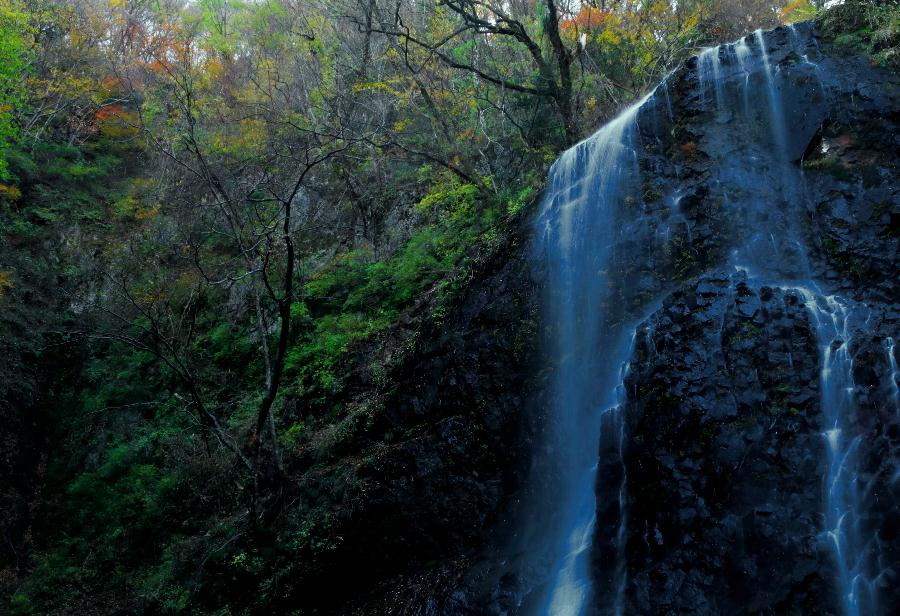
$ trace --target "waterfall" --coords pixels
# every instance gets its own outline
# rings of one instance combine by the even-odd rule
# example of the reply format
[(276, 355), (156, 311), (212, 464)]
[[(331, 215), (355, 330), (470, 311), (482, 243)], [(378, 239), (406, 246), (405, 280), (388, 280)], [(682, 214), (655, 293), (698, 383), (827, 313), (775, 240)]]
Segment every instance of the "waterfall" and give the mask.
[(714, 92), (716, 107), (720, 115), (725, 112), (725, 99), (724, 90), (721, 78), (721, 69), (720, 46), (703, 49), (698, 56), (698, 74), (700, 82), (700, 96), (705, 99), (707, 87), (711, 84)]
[[(538, 219), (536, 256), (546, 266), (545, 301), (545, 320), (551, 331), (547, 352), (554, 369), (548, 440), (555, 456), (554, 496), (542, 506), (549, 538), (548, 558), (552, 564), (548, 582), (531, 601), (536, 613), (558, 616), (576, 616), (584, 613), (592, 597), (589, 555), (596, 517), (594, 490), (598, 469), (597, 446), (610, 436), (621, 445), (622, 431), (621, 410), (624, 374), (631, 351), (632, 335), (623, 334), (621, 327), (610, 326), (613, 246), (621, 232), (623, 203), (640, 191), (638, 120), (639, 111), (652, 98), (652, 93), (631, 106), (589, 138), (564, 153), (551, 169), (549, 189)], [(614, 566), (613, 577), (625, 572)], [(624, 527), (619, 534), (624, 542)]]
[[(853, 325), (867, 310), (835, 295), (821, 296), (816, 283), (811, 279), (807, 251), (797, 237), (795, 219), (805, 197), (802, 177), (792, 166), (785, 120), (785, 108), (769, 56), (764, 32), (758, 30), (752, 34), (758, 60), (746, 38), (725, 47), (725, 55), (733, 54), (739, 67), (746, 75), (740, 87), (743, 111), (747, 121), (751, 121), (750, 84), (755, 61), (759, 63), (764, 84), (766, 117), (775, 149), (773, 157), (778, 167), (771, 177), (781, 185), (786, 218), (759, 226), (753, 235), (738, 243), (735, 253), (741, 261), (740, 269), (752, 271), (762, 280), (788, 280), (779, 286), (801, 292), (814, 324), (820, 350), (820, 403), (822, 415), (826, 470), (823, 478), (823, 532), (834, 555), (837, 589), (842, 613), (848, 616), (876, 613), (875, 575), (867, 569), (875, 559), (876, 538), (864, 536), (861, 525), (863, 516), (858, 474), (860, 435), (855, 424), (856, 408), (851, 351)], [(703, 58), (719, 58), (719, 47), (698, 56), (698, 75), (701, 88), (713, 89), (716, 94), (716, 114), (722, 116), (723, 71), (716, 61)], [(795, 27), (787, 30), (794, 50), (802, 49), (801, 35)], [(812, 68), (820, 91), (824, 92), (818, 67), (803, 53), (803, 62)], [(749, 202), (749, 214), (762, 207), (771, 209), (772, 205), (761, 200)], [(735, 161), (720, 161), (724, 176)], [(758, 212), (758, 220), (771, 221), (770, 212)], [(791, 259), (785, 259), (781, 253), (785, 246), (790, 249)]]
[[(632, 283), (615, 260), (622, 252), (642, 250), (651, 263), (655, 241), (668, 246), (672, 217), (649, 218), (640, 196), (644, 188), (639, 164), (645, 154), (639, 122), (657, 102), (653, 91), (591, 136), (562, 154), (550, 171), (549, 187), (536, 221), (535, 258), (544, 274), (544, 315), (548, 360), (552, 368), (544, 456), (553, 458), (552, 486), (544, 490), (536, 516), (540, 538), (533, 546), (547, 564), (524, 604), (526, 612), (562, 616), (625, 614), (628, 597), (626, 556), (628, 487), (623, 452), (627, 445), (624, 386), (637, 325), (632, 320), (665, 289), (640, 290), (641, 300), (624, 307), (623, 297), (633, 301), (639, 292), (621, 290)], [(705, 49), (696, 56), (697, 110), (720, 127), (696, 137), (711, 158), (709, 183), (734, 221), (730, 237), (731, 267), (748, 272), (756, 281), (800, 294), (812, 320), (819, 348), (823, 467), (822, 534), (834, 556), (836, 593), (844, 616), (877, 613), (876, 578), (872, 563), (878, 560), (876, 536), (867, 536), (858, 474), (860, 435), (851, 346), (870, 308), (837, 295), (823, 294), (813, 275), (806, 246), (796, 224), (807, 207), (803, 177), (796, 163), (823, 119), (791, 117), (784, 97), (828, 98), (820, 68), (805, 51), (815, 54), (808, 31), (795, 26), (785, 32), (796, 55), (800, 57), (789, 80), (781, 72), (784, 55), (770, 57), (766, 34), (760, 31), (733, 43)], [(682, 196), (677, 170), (662, 200), (692, 243), (692, 227), (679, 206)], [(898, 400), (897, 363), (893, 338), (885, 339), (894, 402)], [(665, 79), (659, 101), (670, 124), (674, 116), (672, 95)], [(654, 227), (631, 244), (622, 239), (643, 223)], [(599, 527), (605, 529), (603, 542), (597, 541)]]
[[(734, 253), (741, 269), (752, 272), (761, 281), (777, 282), (784, 289), (801, 293), (814, 323), (820, 349), (820, 394), (826, 467), (823, 478), (823, 532), (834, 555), (837, 589), (843, 614), (850, 616), (877, 613), (873, 573), (866, 569), (874, 559), (875, 538), (862, 536), (861, 521), (864, 515), (858, 482), (858, 452), (861, 437), (855, 425), (856, 406), (850, 346), (852, 342), (853, 326), (860, 314), (868, 312), (866, 306), (857, 306), (835, 295), (822, 296), (815, 281), (811, 280), (807, 251), (798, 238), (795, 220), (806, 196), (801, 176), (791, 164), (791, 147), (785, 121), (785, 108), (778, 82), (778, 70), (771, 65), (765, 33), (758, 29), (752, 36), (753, 48), (748, 42), (749, 37), (732, 44), (703, 51), (698, 57), (698, 77), (701, 89), (712, 89), (715, 93), (717, 118), (723, 115), (722, 103), (729, 78), (740, 91), (745, 122), (753, 120), (750, 87), (752, 73), (759, 73), (763, 79), (765, 103), (757, 108), (768, 125), (774, 150), (772, 157), (775, 162), (770, 178), (781, 186), (783, 201), (781, 217), (771, 214), (772, 205), (761, 198), (745, 200), (743, 217), (752, 216), (763, 222), (751, 235), (738, 242)], [(718, 165), (724, 181), (753, 176), (753, 172), (735, 168), (736, 160), (721, 160)], [(717, 60), (722, 52), (726, 58), (733, 56), (745, 79), (723, 70)], [(802, 34), (795, 26), (788, 29), (789, 42), (797, 54), (803, 51)], [(824, 93), (818, 66), (802, 53), (803, 63), (812, 69), (819, 91)], [(753, 168), (748, 162), (739, 166)]]
[(787, 146), (785, 141), (787, 133), (784, 120), (784, 113), (779, 94), (773, 77), (773, 73), (768, 54), (767, 45), (762, 30), (756, 30), (754, 35), (757, 42), (764, 69), (766, 88), (768, 94), (770, 126), (775, 144), (782, 161), (788, 161)]

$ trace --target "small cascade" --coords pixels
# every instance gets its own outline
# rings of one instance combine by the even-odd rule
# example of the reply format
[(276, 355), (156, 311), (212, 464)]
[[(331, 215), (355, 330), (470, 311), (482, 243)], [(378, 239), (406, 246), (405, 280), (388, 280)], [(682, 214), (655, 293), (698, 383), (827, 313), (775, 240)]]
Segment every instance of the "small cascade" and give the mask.
[(665, 98), (667, 115), (669, 122), (674, 122), (674, 116), (672, 103), (671, 96), (668, 83), (671, 73), (662, 80), (661, 84), (660, 84)]
[(862, 438), (856, 428), (856, 385), (853, 378), (853, 361), (850, 348), (855, 331), (863, 325), (869, 315), (866, 307), (853, 305), (837, 296), (819, 296), (804, 288), (799, 288), (816, 328), (820, 350), (820, 398), (824, 425), (823, 438), (827, 453), (827, 464), (824, 479), (824, 533), (833, 552), (837, 569), (838, 592), (845, 616), (860, 616), (878, 613), (874, 583), (876, 576), (867, 568), (874, 559), (877, 544), (875, 537), (863, 537), (860, 480), (858, 474), (858, 452)]
[(889, 380), (891, 389), (891, 397), (893, 404), (895, 410), (900, 414), (900, 381), (900, 373), (898, 373), (898, 366), (896, 356), (896, 344), (892, 337), (885, 338), (885, 347), (888, 357), (888, 361), (890, 368)]
[(744, 73), (744, 79), (742, 91), (742, 110), (745, 118), (749, 118), (751, 113), (749, 94), (751, 73), (750, 68), (750, 59), (752, 52), (745, 39), (741, 38), (734, 46), (734, 52), (740, 68)]
[[(605, 415), (610, 419), (606, 423), (608, 427), (607, 433), (615, 439), (617, 447), (615, 454), (616, 462), (621, 469), (617, 503), (619, 522), (616, 534), (616, 566), (614, 572), (613, 586), (615, 590), (613, 604), (613, 616), (622, 616), (624, 612), (627, 578), (626, 561), (627, 531), (627, 470), (624, 463), (625, 437), (625, 428), (624, 407), (627, 397), (625, 387), (625, 383), (630, 371), (630, 363), (626, 362), (621, 366), (618, 383), (615, 389), (616, 404), (608, 410)], [(636, 332), (632, 332), (628, 353), (629, 358), (633, 352)], [(605, 440), (601, 431), (601, 443)]]
[[(626, 573), (625, 569), (627, 476), (622, 458), (625, 444), (624, 404), (626, 400), (625, 381), (630, 369), (630, 365), (626, 359), (619, 367), (616, 385), (612, 389), (606, 408), (600, 412), (599, 461), (592, 469), (597, 481), (602, 485), (617, 485), (615, 502), (603, 503), (598, 508), (593, 491), (587, 492), (581, 505), (586, 513), (582, 517), (583, 523), (573, 528), (568, 540), (568, 551), (563, 560), (553, 582), (548, 604), (543, 612), (556, 616), (574, 616), (585, 613), (588, 599), (600, 595), (610, 597), (609, 601), (594, 601), (611, 605), (610, 613), (616, 616), (623, 614), (625, 593)], [(612, 561), (607, 571), (609, 586), (592, 592), (584, 577), (588, 560), (588, 551), (592, 546), (598, 510), (605, 506), (612, 511), (617, 525), (614, 545), (608, 546)], [(631, 332), (628, 345), (617, 353), (618, 357), (629, 358), (634, 349), (635, 331)]]
[[(772, 278), (808, 278), (810, 273), (806, 251), (799, 239), (796, 223), (804, 211), (805, 195), (800, 167), (794, 164), (802, 137), (795, 138), (787, 130), (786, 104), (796, 96), (796, 84), (786, 82), (775, 62), (784, 61), (783, 54), (770, 59), (766, 32), (759, 31), (732, 43), (702, 50), (695, 59), (700, 108), (710, 114), (716, 123), (729, 125), (727, 130), (707, 132), (705, 148), (728, 154), (717, 162), (715, 184), (730, 211), (742, 221), (736, 228), (737, 257), (750, 267), (767, 269)], [(823, 90), (817, 66), (807, 58), (803, 71), (810, 76), (804, 82), (808, 96), (818, 96)], [(802, 49), (809, 35), (806, 30), (795, 29), (793, 45)], [(817, 129), (812, 127), (791, 127), (795, 133)]]
[(722, 81), (722, 71), (720, 55), (720, 46), (703, 49), (698, 55), (698, 72), (700, 84), (700, 92), (701, 98), (705, 98), (707, 89), (711, 86), (714, 92), (718, 121), (723, 122), (728, 120), (725, 100), (724, 87)]

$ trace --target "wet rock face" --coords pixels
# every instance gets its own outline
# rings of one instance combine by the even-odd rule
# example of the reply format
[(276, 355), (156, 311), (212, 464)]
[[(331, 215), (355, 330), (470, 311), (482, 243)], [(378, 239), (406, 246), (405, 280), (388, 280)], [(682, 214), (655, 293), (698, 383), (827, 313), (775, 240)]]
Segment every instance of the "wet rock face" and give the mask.
[(874, 586), (878, 600), (877, 613), (892, 614), (900, 607), (900, 465), (900, 398), (897, 394), (897, 385), (900, 375), (895, 371), (898, 357), (896, 346), (887, 344), (895, 339), (899, 329), (896, 322), (882, 321), (877, 313), (871, 320), (875, 322), (870, 330), (857, 332), (850, 344), (853, 366), (855, 412), (851, 419), (859, 440), (858, 482), (860, 507), (864, 513), (859, 521), (861, 535), (869, 540), (866, 549), (870, 551), (864, 568), (868, 576), (876, 580)]
[[(900, 181), (896, 164), (899, 91), (897, 76), (884, 74), (859, 57), (838, 57), (813, 32), (801, 37), (785, 27), (765, 35), (773, 87), (783, 108), (785, 136), (779, 141), (766, 124), (764, 87), (758, 70), (747, 75), (732, 49), (719, 49), (722, 83), (715, 102), (702, 90), (701, 59), (688, 64), (673, 80), (672, 140), (659, 142), (680, 164), (669, 167), (650, 151), (643, 164), (662, 193), (676, 185), (694, 259), (688, 273), (708, 271), (734, 246), (733, 265), (750, 265), (752, 282), (732, 273), (705, 274), (680, 286), (638, 330), (628, 385), (627, 430), (623, 469), (627, 476), (626, 614), (842, 613), (838, 567), (824, 524), (826, 462), (824, 402), (819, 391), (822, 358), (813, 317), (797, 291), (783, 290), (774, 285), (814, 284), (867, 314), (833, 343), (847, 345), (854, 365), (848, 415), (840, 438), (848, 439), (855, 465), (849, 489), (855, 492), (860, 563), (853, 573), (870, 580), (879, 602), (872, 613), (892, 613), (900, 604), (900, 532), (900, 487), (895, 466), (900, 453), (894, 345), (900, 331), (897, 276)], [(620, 481), (613, 468), (610, 483), (598, 477), (598, 528), (594, 565), (598, 584), (608, 580), (618, 520), (608, 515)], [(645, 122), (648, 141), (654, 127)]]
[[(626, 431), (621, 469), (601, 456), (597, 490), (598, 524), (593, 563), (601, 614), (615, 566), (620, 476), (627, 476), (624, 525), (627, 530), (625, 613), (643, 614), (842, 613), (837, 562), (825, 527), (826, 425), (821, 388), (822, 340), (817, 341), (816, 317), (791, 285), (815, 285), (866, 314), (834, 340), (832, 351), (846, 344), (854, 365), (843, 437), (855, 457), (851, 490), (855, 491), (860, 563), (853, 573), (869, 580), (879, 601), (871, 613), (891, 613), (900, 606), (900, 487), (895, 463), (900, 456), (900, 421), (896, 388), (896, 341), (900, 332), (897, 276), (900, 181), (896, 161), (900, 88), (897, 77), (872, 67), (864, 58), (838, 56), (814, 33), (780, 28), (765, 35), (772, 87), (783, 110), (784, 136), (773, 133), (762, 64), (733, 46), (718, 49), (719, 91), (703, 83), (703, 66), (710, 58), (693, 59), (666, 84), (670, 105), (667, 135), (660, 136), (658, 108), (644, 112), (642, 170), (656, 194), (677, 194), (677, 221), (662, 250), (685, 255), (661, 271), (662, 289), (674, 289), (658, 310), (638, 327), (627, 387)], [(752, 278), (739, 272), (746, 264)]]
[(895, 81), (885, 80), (859, 59), (844, 59), (845, 69), (839, 72), (835, 91), (841, 102), (835, 105), (810, 142), (802, 165), (812, 199), (807, 203), (808, 241), (818, 257), (819, 277), (835, 288), (852, 289), (875, 302), (892, 307), (894, 320), (898, 318), (896, 277), (900, 231), (900, 183), (896, 156), (900, 143), (897, 112), (900, 107), (900, 88)]
[(824, 462), (818, 414), (818, 351), (807, 311), (799, 295), (768, 287), (754, 288), (740, 275), (711, 274), (669, 296), (661, 309), (639, 328), (627, 388), (625, 463), (629, 489), (627, 508), (627, 613), (664, 614), (819, 613), (832, 614), (819, 544), (821, 497), (818, 487)]
[[(838, 587), (839, 567), (824, 518), (828, 491), (827, 474), (826, 432), (829, 428), (822, 384), (823, 341), (833, 354), (846, 345), (852, 362), (852, 380), (840, 439), (848, 439), (851, 463), (843, 471), (857, 500), (849, 517), (859, 561), (851, 567), (878, 598), (861, 613), (890, 614), (900, 603), (897, 582), (900, 569), (900, 484), (896, 465), (900, 455), (900, 421), (896, 392), (896, 347), (887, 333), (897, 329), (879, 306), (855, 305), (856, 315), (833, 341), (822, 340), (815, 321), (832, 315), (813, 311), (800, 290), (772, 287), (747, 279), (744, 273), (707, 273), (666, 298), (661, 308), (638, 327), (626, 390), (628, 395), (623, 460), (627, 480), (626, 529), (626, 614), (843, 614)], [(599, 526), (595, 546), (596, 578), (602, 580), (616, 564), (608, 556), (621, 520), (616, 519)], [(598, 511), (618, 499), (618, 475), (610, 482), (598, 477)]]

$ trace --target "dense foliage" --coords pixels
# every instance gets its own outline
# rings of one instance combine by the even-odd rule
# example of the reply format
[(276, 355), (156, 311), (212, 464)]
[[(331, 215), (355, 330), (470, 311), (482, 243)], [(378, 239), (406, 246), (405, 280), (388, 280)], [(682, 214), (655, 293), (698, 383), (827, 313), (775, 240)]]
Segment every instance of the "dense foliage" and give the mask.
[[(3, 476), (30, 477), (3, 491), (2, 526), (13, 529), (0, 553), (0, 585), (14, 613), (110, 613), (116, 611), (219, 613), (261, 612), (292, 590), (287, 578), (311, 566), (341, 538), (328, 533), (328, 514), (289, 498), (298, 457), (329, 464), (341, 456), (333, 428), (347, 412), (347, 388), (362, 347), (391, 344), (393, 328), (413, 310), (439, 325), (467, 284), (473, 263), (486, 257), (538, 193), (547, 168), (561, 150), (584, 136), (703, 44), (816, 14), (808, 2), (717, 0), (625, 2), (341, 0), (337, 2), (281, 0), (0, 0), (0, 355), (0, 415), (9, 429), (3, 444)], [(897, 3), (852, 2), (827, 24), (842, 45), (865, 48), (883, 63), (897, 63)], [(389, 390), (380, 366), (368, 366), (368, 381), (375, 390)]]

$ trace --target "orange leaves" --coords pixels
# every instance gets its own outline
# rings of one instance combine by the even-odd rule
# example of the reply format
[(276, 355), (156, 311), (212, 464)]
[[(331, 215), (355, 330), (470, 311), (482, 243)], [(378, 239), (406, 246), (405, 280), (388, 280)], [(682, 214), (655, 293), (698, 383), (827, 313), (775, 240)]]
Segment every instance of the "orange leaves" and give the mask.
[(680, 148), (683, 158), (687, 160), (692, 160), (698, 157), (698, 145), (694, 142), (688, 142), (681, 145)]
[(123, 111), (120, 105), (109, 105), (100, 108), (95, 115), (95, 119), (101, 123), (112, 118), (118, 118), (122, 116)]
[(564, 34), (573, 37), (580, 33), (597, 29), (603, 26), (612, 16), (612, 12), (589, 7), (583, 7), (573, 19), (563, 20), (560, 24), (560, 28)]
[(158, 59), (153, 61), (146, 64), (146, 68), (155, 73), (163, 73), (171, 69), (171, 65), (163, 60)]
[(94, 121), (101, 135), (108, 138), (115, 139), (128, 139), (137, 135), (139, 131), (138, 125), (139, 121), (136, 114), (127, 110), (116, 104), (103, 106), (95, 112)]
[(100, 81), (101, 93), (107, 96), (111, 96), (115, 94), (126, 90), (126, 85), (125, 80), (119, 77), (111, 75), (104, 75)]

